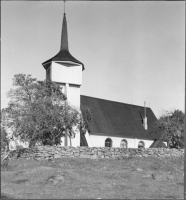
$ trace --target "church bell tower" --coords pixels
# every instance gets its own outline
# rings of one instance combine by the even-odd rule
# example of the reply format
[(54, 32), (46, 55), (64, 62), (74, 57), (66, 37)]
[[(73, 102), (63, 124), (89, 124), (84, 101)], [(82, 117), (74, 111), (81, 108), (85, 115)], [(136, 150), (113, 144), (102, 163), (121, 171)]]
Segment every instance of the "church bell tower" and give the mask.
[(84, 69), (84, 65), (70, 54), (68, 44), (68, 40), (67, 25), (66, 14), (64, 13), (63, 19), (62, 30), (61, 41), (60, 50), (58, 54), (43, 63), (42, 64), (46, 71), (46, 79), (50, 80), (57, 83), (58, 84), (63, 87), (62, 91), (66, 94), (68, 104), (78, 109), (80, 108), (80, 89), (82, 82), (82, 72)]
[[(42, 63), (42, 64), (46, 71), (46, 79), (50, 80), (58, 84), (63, 88), (62, 90), (65, 95), (66, 95), (67, 99), (67, 104), (79, 110), (80, 108), (80, 89), (82, 82), (82, 72), (84, 69), (84, 65), (70, 54), (68, 44), (67, 24), (66, 15), (64, 11), (61, 39), (60, 50), (55, 56), (48, 60)], [(69, 146), (71, 142), (72, 147), (73, 146), (80, 146), (80, 132), (77, 132), (75, 138), (71, 139), (67, 137), (63, 138), (62, 139), (62, 146)]]

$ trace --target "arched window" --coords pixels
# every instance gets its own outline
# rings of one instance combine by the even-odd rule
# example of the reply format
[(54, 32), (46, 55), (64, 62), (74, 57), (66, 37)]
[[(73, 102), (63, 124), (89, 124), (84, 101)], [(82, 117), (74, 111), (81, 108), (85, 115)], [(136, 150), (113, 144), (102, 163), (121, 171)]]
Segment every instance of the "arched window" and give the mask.
[(109, 138), (108, 137), (105, 141), (105, 147), (112, 147), (112, 140)]
[(127, 148), (128, 145), (127, 140), (123, 139), (120, 144), (120, 147), (123, 148)]
[(143, 141), (139, 141), (138, 146), (138, 148), (144, 148), (145, 147), (145, 143)]

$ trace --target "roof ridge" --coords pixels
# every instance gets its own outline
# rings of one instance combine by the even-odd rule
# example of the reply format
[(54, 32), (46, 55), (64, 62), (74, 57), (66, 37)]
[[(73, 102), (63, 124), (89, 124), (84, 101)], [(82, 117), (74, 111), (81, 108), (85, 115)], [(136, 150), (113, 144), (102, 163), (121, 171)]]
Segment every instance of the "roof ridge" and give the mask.
[[(101, 100), (106, 101), (108, 101), (116, 103), (124, 104), (132, 106), (140, 107), (144, 108), (144, 106), (137, 105), (125, 103), (111, 100), (104, 99), (95, 97), (88, 96), (84, 95), (79, 95), (82, 96), (92, 98)], [(145, 107), (150, 109), (152, 108), (149, 107)]]

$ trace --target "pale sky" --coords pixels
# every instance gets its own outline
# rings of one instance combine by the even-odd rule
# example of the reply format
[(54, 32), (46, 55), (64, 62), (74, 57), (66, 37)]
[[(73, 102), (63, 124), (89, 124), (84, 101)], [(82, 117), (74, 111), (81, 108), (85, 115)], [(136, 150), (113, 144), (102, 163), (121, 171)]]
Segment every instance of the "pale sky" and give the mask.
[[(81, 94), (83, 95), (131, 104), (143, 106), (145, 100), (148, 107), (150, 106), (157, 117), (161, 116), (162, 110), (184, 109), (185, 87), (184, 89), (185, 76), (185, 2), (167, 1), (128, 1), (105, 2), (91, 1), (70, 1), (66, 3), (66, 12), (68, 32), (69, 51), (75, 58), (84, 64), (85, 68), (83, 72), (83, 83), (81, 87)], [(60, 1), (7, 1), (1, 1), (1, 8), (1, 104), (1, 108), (6, 107), (9, 100), (5, 95), (12, 86), (12, 79), (14, 75), (19, 73), (30, 74), (34, 77), (44, 81), (45, 73), (42, 63), (55, 55), (59, 52), (60, 46), (64, 3)]]

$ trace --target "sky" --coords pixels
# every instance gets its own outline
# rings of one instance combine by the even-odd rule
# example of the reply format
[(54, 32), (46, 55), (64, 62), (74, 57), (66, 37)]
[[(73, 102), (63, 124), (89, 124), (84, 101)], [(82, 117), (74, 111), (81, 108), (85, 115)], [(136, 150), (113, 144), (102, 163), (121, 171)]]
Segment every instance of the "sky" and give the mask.
[[(67, 1), (65, 6), (67, 22), (69, 50), (72, 55), (78, 60), (84, 64), (85, 68), (83, 72), (83, 83), (81, 87), (81, 94), (88, 96), (142, 106), (146, 103), (147, 107), (151, 108), (157, 117), (161, 116), (164, 110), (170, 110), (179, 109), (184, 111), (185, 89), (185, 1), (165, 1), (101, 1)], [(1, 108), (7, 107), (9, 100), (5, 95), (12, 87), (12, 80), (14, 75), (19, 73), (30, 74), (39, 80), (44, 80), (46, 75), (42, 63), (57, 54), (60, 49), (62, 23), (64, 8), (64, 3), (60, 1), (2, 1), (1, 6)]]

